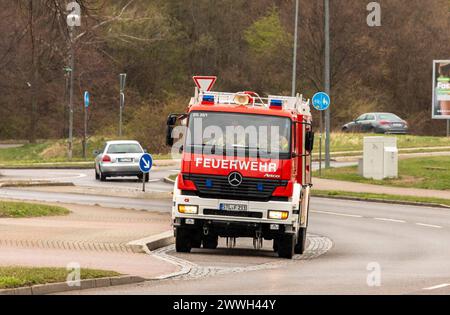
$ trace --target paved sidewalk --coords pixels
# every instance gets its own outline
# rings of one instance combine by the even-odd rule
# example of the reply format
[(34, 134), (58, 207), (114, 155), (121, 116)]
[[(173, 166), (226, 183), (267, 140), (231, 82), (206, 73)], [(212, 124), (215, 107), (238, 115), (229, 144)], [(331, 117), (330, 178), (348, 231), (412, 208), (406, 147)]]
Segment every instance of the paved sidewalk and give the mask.
[(168, 213), (160, 213), (74, 205), (62, 205), (72, 211), (71, 215), (64, 217), (34, 218), (24, 219), (0, 219), (0, 265), (5, 266), (11, 265), (51, 267), (65, 267), (70, 263), (75, 262), (80, 264), (82, 268), (92, 268), (116, 271), (125, 274), (150, 278), (178, 271), (176, 267), (146, 254), (136, 253), (134, 248), (126, 245), (131, 241), (166, 232), (171, 229), (171, 221)]
[(375, 185), (333, 180), (313, 178), (314, 189), (321, 190), (348, 191), (347, 192), (373, 193), (382, 194), (401, 195), (408, 196), (431, 197), (435, 198), (450, 199), (450, 190), (445, 191), (441, 190), (434, 190), (411, 188), (392, 187), (388, 186)]

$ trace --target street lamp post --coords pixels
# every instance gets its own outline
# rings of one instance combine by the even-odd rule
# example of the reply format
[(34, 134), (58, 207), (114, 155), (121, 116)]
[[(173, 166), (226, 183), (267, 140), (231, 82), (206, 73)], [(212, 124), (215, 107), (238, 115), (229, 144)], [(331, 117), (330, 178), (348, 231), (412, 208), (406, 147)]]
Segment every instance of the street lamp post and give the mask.
[(293, 61), (293, 65), (292, 92), (292, 96), (296, 96), (296, 84), (297, 66), (297, 62), (298, 42), (298, 32), (299, 12), (299, 0), (296, 0), (295, 17), (295, 21), (294, 42)]
[(69, 69), (70, 67), (69, 80), (69, 140), (68, 157), (71, 161), (73, 157), (73, 111), (74, 113), (73, 104), (73, 91), (74, 71), (75, 61), (73, 40), (74, 26), (69, 26), (70, 52), (70, 64)]
[[(330, 5), (329, 0), (324, 0), (325, 22), (325, 72), (325, 81), (324, 79), (325, 85), (325, 92), (329, 95), (331, 95), (331, 89), (330, 66)], [(325, 128), (326, 132), (325, 151), (325, 168), (330, 168), (331, 164), (330, 153), (330, 130), (331, 122), (330, 124), (331, 117), (330, 112), (330, 108), (328, 108), (325, 113)]]

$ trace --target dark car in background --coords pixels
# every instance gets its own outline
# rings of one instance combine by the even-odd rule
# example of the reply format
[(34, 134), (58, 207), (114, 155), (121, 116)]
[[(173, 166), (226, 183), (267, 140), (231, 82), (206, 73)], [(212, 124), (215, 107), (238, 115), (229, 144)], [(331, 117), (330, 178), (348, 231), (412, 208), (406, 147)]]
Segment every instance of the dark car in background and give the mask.
[(365, 132), (369, 133), (392, 134), (408, 134), (408, 123), (404, 120), (396, 115), (391, 113), (366, 113), (357, 118), (355, 121), (345, 124), (342, 128), (342, 132)]

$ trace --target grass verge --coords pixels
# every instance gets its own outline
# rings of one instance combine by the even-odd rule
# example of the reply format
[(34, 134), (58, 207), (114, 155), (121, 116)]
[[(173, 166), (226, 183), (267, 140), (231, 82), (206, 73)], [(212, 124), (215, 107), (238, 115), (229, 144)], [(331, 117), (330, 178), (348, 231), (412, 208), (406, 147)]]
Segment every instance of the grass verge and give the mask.
[(442, 205), (450, 207), (450, 200), (448, 199), (433, 198), (427, 197), (405, 196), (399, 195), (381, 194), (352, 192), (338, 191), (313, 190), (313, 196), (330, 197), (345, 197), (356, 198), (364, 200), (394, 201), (403, 202), (419, 203), (423, 203), (437, 205)]
[(399, 178), (395, 179), (375, 180), (371, 179), (367, 179), (359, 175), (356, 167), (334, 168), (326, 170), (322, 170), (322, 176), (319, 177), (317, 171), (312, 175), (320, 178), (371, 184), (401, 187), (442, 190), (450, 190), (450, 156), (443, 156), (441, 157), (414, 158), (399, 161)]
[(12, 202), (0, 201), (0, 218), (24, 218), (35, 217), (56, 216), (60, 216), (67, 215), (71, 212), (68, 209), (61, 207), (45, 205), (26, 203), (16, 202)]
[[(17, 267), (0, 267), (0, 289), (10, 289), (35, 285), (52, 283), (65, 282), (69, 272), (64, 268), (39, 268)], [(119, 276), (120, 274), (111, 271), (107, 271), (87, 269), (81, 269), (80, 276), (81, 274), (81, 280), (94, 279), (109, 277)]]

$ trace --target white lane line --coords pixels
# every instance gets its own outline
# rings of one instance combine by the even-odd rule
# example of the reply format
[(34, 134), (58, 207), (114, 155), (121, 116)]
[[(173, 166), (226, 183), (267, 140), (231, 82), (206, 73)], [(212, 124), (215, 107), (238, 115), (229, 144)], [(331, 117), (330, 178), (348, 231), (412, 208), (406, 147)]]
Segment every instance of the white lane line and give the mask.
[(406, 223), (406, 221), (402, 220), (395, 219), (383, 218), (374, 218), (375, 220), (382, 221), (390, 222), (399, 223)]
[(359, 215), (355, 215), (339, 213), (323, 211), (311, 211), (314, 213), (325, 214), (339, 216), (347, 217), (358, 218), (363, 218), (363, 216)]
[(444, 227), (436, 225), (421, 223), (416, 223), (416, 225), (426, 227), (441, 229)]
[(435, 290), (443, 288), (450, 286), (450, 284), (439, 284), (441, 285), (432, 286), (432, 287), (425, 288), (422, 290), (432, 291), (430, 290)]

